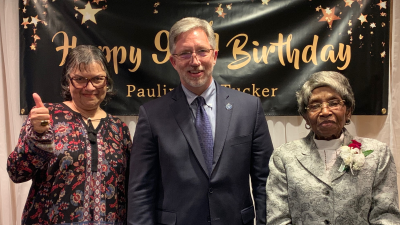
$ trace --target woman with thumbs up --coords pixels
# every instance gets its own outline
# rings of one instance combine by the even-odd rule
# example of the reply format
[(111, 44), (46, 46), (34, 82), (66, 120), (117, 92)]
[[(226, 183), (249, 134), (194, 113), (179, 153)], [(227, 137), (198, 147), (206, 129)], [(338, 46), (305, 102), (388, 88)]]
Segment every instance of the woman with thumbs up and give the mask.
[(33, 97), (36, 105), (31, 111), (21, 130), (17, 146), (8, 158), (7, 167), (10, 178), (18, 184), (32, 179), (32, 184), (22, 216), (22, 224), (68, 224), (72, 225), (89, 224), (104, 225), (112, 224), (121, 225), (126, 223), (126, 192), (128, 164), (130, 155), (131, 141), (130, 133), (127, 125), (118, 118), (106, 113), (100, 106), (113, 94), (113, 84), (106, 59), (101, 50), (93, 46), (81, 45), (71, 50), (67, 56), (61, 79), (62, 93), (65, 101), (61, 103), (51, 103), (43, 104), (39, 95), (34, 92)]

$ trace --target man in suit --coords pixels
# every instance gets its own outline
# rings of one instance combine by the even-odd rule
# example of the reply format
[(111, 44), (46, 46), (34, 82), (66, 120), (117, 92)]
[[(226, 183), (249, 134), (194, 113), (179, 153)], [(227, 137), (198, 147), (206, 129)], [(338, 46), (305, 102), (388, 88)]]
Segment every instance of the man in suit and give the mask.
[[(181, 84), (166, 95), (141, 106), (131, 154), (128, 194), (128, 225), (165, 224), (190, 225), (253, 225), (256, 216), (257, 225), (266, 224), (266, 180), (269, 172), (268, 164), (273, 148), (260, 100), (256, 97), (220, 86), (212, 78), (213, 68), (216, 62), (217, 54), (214, 33), (207, 21), (196, 18), (185, 18), (172, 25), (169, 38), (171, 56), (169, 60), (180, 76)], [(250, 191), (249, 176), (250, 174), (254, 200), (253, 204)]]

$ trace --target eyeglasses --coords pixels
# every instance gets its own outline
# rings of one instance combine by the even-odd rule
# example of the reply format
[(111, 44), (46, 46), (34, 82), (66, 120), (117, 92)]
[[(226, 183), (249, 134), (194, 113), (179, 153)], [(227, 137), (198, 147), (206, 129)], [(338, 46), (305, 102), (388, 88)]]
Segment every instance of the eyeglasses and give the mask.
[(314, 112), (320, 112), (325, 106), (323, 105), (325, 105), (331, 110), (337, 110), (341, 108), (344, 104), (345, 100), (334, 99), (327, 102), (319, 103), (317, 103), (310, 104), (304, 108), (310, 112), (316, 113)]
[(107, 77), (103, 76), (99, 76), (88, 79), (89, 78), (79, 76), (75, 76), (73, 77), (69, 77), (71, 82), (71, 83), (75, 88), (80, 89), (87, 87), (88, 83), (91, 82), (93, 87), (94, 87), (97, 89), (103, 88), (103, 87), (107, 85)]
[(214, 51), (214, 49), (203, 49), (193, 52), (184, 52), (177, 54), (171, 54), (181, 60), (188, 60), (192, 58), (194, 52), (196, 56), (201, 58), (205, 58), (211, 55), (211, 51)]

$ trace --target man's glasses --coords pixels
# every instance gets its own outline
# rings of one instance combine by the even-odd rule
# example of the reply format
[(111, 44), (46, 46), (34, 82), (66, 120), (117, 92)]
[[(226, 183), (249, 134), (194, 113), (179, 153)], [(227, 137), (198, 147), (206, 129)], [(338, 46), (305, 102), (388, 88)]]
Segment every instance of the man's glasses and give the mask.
[(309, 104), (305, 109), (312, 113), (319, 112), (325, 107), (325, 105), (331, 110), (337, 110), (341, 108), (344, 104), (345, 100), (334, 99), (327, 102), (319, 103), (317, 103)]
[(199, 58), (205, 58), (211, 55), (211, 52), (215, 50), (213, 49), (202, 49), (194, 52), (184, 52), (177, 54), (171, 54), (181, 60), (190, 60), (193, 55), (193, 53)]
[(73, 77), (69, 77), (71, 82), (71, 83), (75, 88), (80, 89), (87, 87), (88, 83), (91, 82), (93, 87), (94, 87), (97, 89), (103, 88), (103, 87), (107, 85), (107, 77), (103, 76), (99, 76), (88, 79), (89, 78), (79, 76), (75, 76)]

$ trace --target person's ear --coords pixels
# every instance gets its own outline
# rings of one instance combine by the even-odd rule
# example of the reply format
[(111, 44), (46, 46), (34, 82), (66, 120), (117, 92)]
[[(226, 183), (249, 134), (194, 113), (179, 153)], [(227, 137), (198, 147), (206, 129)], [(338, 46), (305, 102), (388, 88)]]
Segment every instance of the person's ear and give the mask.
[(171, 63), (174, 68), (176, 69), (176, 59), (171, 55), (169, 60), (170, 60)]

